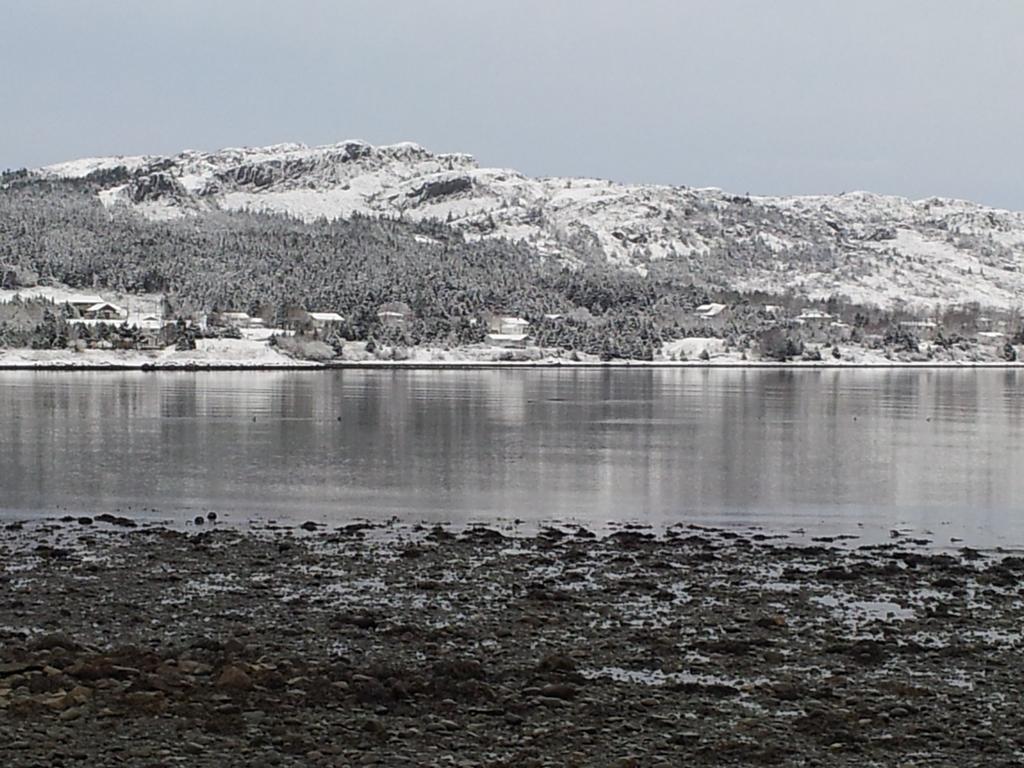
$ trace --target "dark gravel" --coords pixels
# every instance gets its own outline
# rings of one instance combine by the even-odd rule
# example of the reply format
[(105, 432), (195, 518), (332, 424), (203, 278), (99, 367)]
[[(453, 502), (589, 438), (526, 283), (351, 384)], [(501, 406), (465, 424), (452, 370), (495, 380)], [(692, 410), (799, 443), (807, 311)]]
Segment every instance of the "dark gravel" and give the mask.
[(0, 766), (619, 766), (1017, 766), (1024, 763), (1024, 681), (1021, 669), (1024, 559), (996, 553), (938, 552), (900, 541), (884, 547), (794, 546), (758, 534), (678, 527), (658, 536), (633, 528), (605, 537), (571, 529), (549, 529), (529, 538), (508, 538), (498, 530), (353, 526), (250, 532), (220, 529), (213, 521), (191, 533), (99, 519), (28, 525), (0, 529)]

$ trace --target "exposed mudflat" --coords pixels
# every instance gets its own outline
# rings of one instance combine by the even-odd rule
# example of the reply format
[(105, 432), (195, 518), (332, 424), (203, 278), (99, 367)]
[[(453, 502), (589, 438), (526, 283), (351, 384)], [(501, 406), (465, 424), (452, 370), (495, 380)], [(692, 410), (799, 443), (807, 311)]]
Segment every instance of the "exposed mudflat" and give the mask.
[(532, 538), (509, 538), (495, 530), (355, 526), (248, 532), (205, 525), (188, 533), (109, 519), (11, 525), (0, 531), (0, 763), (4, 766), (615, 766), (1009, 766), (1024, 763), (1024, 558), (997, 553), (928, 551), (900, 538), (883, 547), (793, 546), (759, 534), (676, 527), (658, 536), (628, 528), (605, 538), (570, 529), (549, 529)]

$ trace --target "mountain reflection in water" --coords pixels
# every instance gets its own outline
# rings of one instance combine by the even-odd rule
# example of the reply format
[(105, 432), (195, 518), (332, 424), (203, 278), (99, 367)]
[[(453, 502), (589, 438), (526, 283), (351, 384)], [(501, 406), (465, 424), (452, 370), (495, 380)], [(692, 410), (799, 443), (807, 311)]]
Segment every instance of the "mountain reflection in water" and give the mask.
[(531, 523), (572, 519), (600, 526), (609, 521), (754, 525), (773, 531), (802, 528), (811, 533), (857, 533), (864, 541), (888, 538), (890, 529), (906, 528), (944, 545), (961, 536), (975, 546), (1024, 544), (1024, 374), (1010, 370), (559, 369), (555, 370), (407, 370), (307, 372), (0, 372), (0, 514), (8, 517), (122, 510), (141, 516), (183, 519), (211, 509), (230, 521), (253, 519), (348, 521), (354, 518), (467, 521), (520, 518)]

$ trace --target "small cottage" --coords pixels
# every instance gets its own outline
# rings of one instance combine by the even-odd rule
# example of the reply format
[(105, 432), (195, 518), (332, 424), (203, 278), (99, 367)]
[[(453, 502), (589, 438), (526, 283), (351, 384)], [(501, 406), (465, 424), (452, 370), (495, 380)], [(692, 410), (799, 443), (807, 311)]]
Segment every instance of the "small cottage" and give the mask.
[(85, 308), (81, 313), (83, 319), (94, 320), (124, 320), (128, 314), (126, 310), (112, 303), (101, 300)]
[(829, 326), (829, 333), (833, 341), (848, 341), (852, 338), (853, 327), (847, 323), (839, 321), (832, 321)]
[(529, 322), (521, 317), (505, 314), (494, 314), (487, 318), (488, 332), (486, 336), (487, 343), (493, 346), (509, 348), (522, 348), (527, 346)]
[(253, 323), (253, 319), (247, 312), (232, 311), (227, 312), (220, 312), (219, 319), (221, 325), (238, 328), (249, 328)]
[(508, 315), (493, 315), (488, 318), (488, 331), (493, 334), (504, 335), (514, 335), (525, 334), (531, 323), (520, 317)]
[(89, 308), (105, 302), (99, 295), (80, 295), (67, 298), (65, 303), (74, 310), (76, 316), (84, 318)]
[(343, 323), (344, 319), (340, 314), (333, 312), (308, 312), (307, 314), (310, 322), (315, 329), (322, 331), (331, 327), (335, 327)]
[(504, 334), (496, 333), (488, 333), (486, 337), (486, 342), (492, 346), (507, 348), (526, 348), (529, 338), (527, 333)]
[(723, 328), (730, 315), (729, 308), (724, 304), (711, 302), (698, 306), (694, 312), (696, 319), (703, 325), (718, 329)]
[(380, 323), (386, 328), (400, 329), (404, 330), (413, 316), (412, 311), (408, 304), (401, 302), (389, 302), (384, 304), (378, 309), (377, 316)]
[(147, 330), (161, 330), (165, 324), (163, 320), (154, 314), (148, 314), (141, 317), (138, 321), (137, 325), (140, 329)]
[(836, 320), (832, 314), (815, 309), (804, 310), (800, 315), (793, 319), (793, 323), (801, 329), (806, 340), (811, 341), (826, 341), (832, 324)]

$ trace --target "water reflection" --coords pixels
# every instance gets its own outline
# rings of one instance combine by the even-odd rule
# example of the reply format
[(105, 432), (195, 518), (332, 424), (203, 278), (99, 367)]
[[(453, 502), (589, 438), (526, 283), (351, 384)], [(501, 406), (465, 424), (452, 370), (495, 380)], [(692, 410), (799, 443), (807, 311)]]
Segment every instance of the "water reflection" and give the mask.
[(936, 537), (961, 532), (1023, 542), (1019, 499), (1024, 497), (1021, 377), (1017, 371), (571, 370), (268, 372), (174, 373), (0, 373), (0, 509), (11, 515), (67, 508), (89, 511), (148, 507), (170, 517), (210, 508), (238, 519), (250, 516), (345, 519), (357, 516), (466, 520), (498, 517), (721, 522), (883, 533), (900, 524), (932, 529)]

